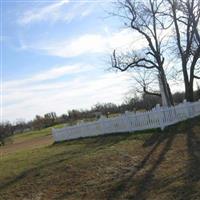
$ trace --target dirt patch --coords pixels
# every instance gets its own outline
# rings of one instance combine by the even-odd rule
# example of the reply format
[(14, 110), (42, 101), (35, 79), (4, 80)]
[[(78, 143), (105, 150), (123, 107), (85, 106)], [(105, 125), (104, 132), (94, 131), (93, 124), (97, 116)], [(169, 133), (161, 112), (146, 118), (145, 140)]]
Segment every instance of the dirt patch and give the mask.
[(7, 144), (4, 146), (0, 147), (0, 155), (2, 156), (13, 153), (18, 152), (22, 150), (28, 150), (38, 148), (49, 145), (53, 143), (53, 139), (51, 135), (47, 135), (49, 136), (43, 136), (35, 138), (31, 138), (21, 142), (16, 142), (18, 141), (8, 144)]

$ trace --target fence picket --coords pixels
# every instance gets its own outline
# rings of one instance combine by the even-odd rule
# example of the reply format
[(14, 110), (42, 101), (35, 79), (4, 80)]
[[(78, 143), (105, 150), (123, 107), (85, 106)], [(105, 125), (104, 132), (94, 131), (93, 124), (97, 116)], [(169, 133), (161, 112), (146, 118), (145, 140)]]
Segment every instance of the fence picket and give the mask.
[(52, 128), (52, 136), (56, 142), (61, 141), (79, 138), (82, 137), (87, 137), (120, 132), (133, 132), (138, 130), (142, 130), (154, 128), (160, 128), (163, 130), (165, 127), (187, 119), (195, 117), (200, 115), (200, 100), (192, 103), (184, 101), (184, 102), (180, 104), (173, 107), (161, 107), (158, 105), (150, 111), (142, 112), (128, 112), (128, 111), (121, 115), (117, 117), (111, 118), (107, 118), (103, 117), (98, 120), (99, 121), (78, 124), (78, 125), (68, 127), (66, 126), (63, 128), (58, 129)]

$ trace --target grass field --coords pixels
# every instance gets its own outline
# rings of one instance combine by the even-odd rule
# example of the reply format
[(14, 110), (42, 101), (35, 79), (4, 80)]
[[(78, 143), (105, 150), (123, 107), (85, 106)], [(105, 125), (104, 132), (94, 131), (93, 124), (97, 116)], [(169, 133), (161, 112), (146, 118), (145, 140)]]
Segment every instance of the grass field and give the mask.
[(62, 199), (77, 200), (81, 199), (88, 200), (125, 200), (129, 199), (136, 200), (200, 200), (200, 117), (171, 127), (162, 132), (158, 130), (129, 134), (121, 134), (82, 139), (54, 144), (50, 133), (50, 129), (45, 129), (41, 131), (19, 134), (11, 138), (12, 143), (0, 148), (0, 199), (11, 200), (27, 200), (31, 199), (40, 200)]

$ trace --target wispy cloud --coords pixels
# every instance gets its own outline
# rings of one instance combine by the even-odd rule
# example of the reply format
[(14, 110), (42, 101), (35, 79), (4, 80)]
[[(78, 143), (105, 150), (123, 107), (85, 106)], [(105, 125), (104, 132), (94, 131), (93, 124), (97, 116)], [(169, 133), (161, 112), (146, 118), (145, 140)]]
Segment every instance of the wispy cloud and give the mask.
[[(33, 76), (29, 79), (34, 80), (34, 82), (27, 82), (28, 79), (20, 80), (22, 81), (20, 85), (15, 85), (12, 83), (17, 83), (17, 80), (11, 82), (7, 82), (4, 89), (5, 93), (4, 94), (3, 99), (5, 103), (3, 109), (3, 117), (5, 121), (5, 119), (14, 120), (18, 118), (32, 119), (36, 114), (43, 114), (48, 112), (55, 111), (59, 114), (66, 113), (68, 109), (77, 108), (88, 108), (98, 102), (111, 102), (120, 103), (122, 100), (124, 95), (130, 88), (130, 84), (128, 80), (130, 79), (130, 75), (127, 73), (121, 73), (117, 74), (112, 72), (109, 72), (97, 75), (91, 75), (93, 71), (89, 71), (91, 72), (85, 74), (81, 73), (69, 80), (63, 80), (57, 79), (50, 82), (41, 82), (41, 80), (47, 79), (45, 74), (45, 78), (36, 78), (37, 77), (41, 77), (41, 73)], [(55, 69), (48, 70), (52, 72), (56, 70)], [(86, 68), (90, 68), (89, 66)], [(52, 73), (45, 73), (50, 74)]]
[(124, 29), (116, 33), (96, 34), (86, 34), (76, 38), (68, 39), (63, 39), (62, 41), (58, 41), (54, 42), (48, 41), (44, 42), (44, 41), (32, 44), (26, 44), (26, 49), (30, 49), (39, 51), (46, 54), (55, 56), (64, 57), (73, 57), (78, 56), (83, 54), (100, 53), (110, 53), (113, 49), (117, 49), (126, 51), (132, 49), (137, 50), (143, 48), (145, 44), (144, 39), (140, 37), (137, 33), (133, 33), (132, 31), (128, 29)]
[(14, 80), (5, 82), (4, 84), (7, 90), (11, 89), (9, 88), (14, 88), (23, 86), (27, 86), (27, 84), (35, 84), (39, 82), (53, 80), (60, 78), (64, 76), (70, 76), (74, 74), (82, 73), (88, 71), (90, 71), (92, 67), (88, 65), (86, 66), (85, 66), (82, 64), (73, 64), (75, 65), (71, 65), (61, 66), (55, 67), (50, 69), (31, 76), (31, 77), (20, 80)]
[(30, 10), (27, 11), (23, 13), (23, 14), (20, 18), (18, 22), (23, 25), (23, 24), (27, 24), (32, 22), (41, 21), (48, 20), (46, 19), (52, 18), (57, 19), (59, 17), (60, 13), (60, 8), (64, 5), (69, 3), (69, 0), (63, 0), (49, 5), (48, 6), (44, 6), (36, 9)]
[(54, 3), (49, 4), (45, 6), (41, 6), (27, 10), (19, 17), (18, 22), (19, 24), (24, 25), (32, 23), (47, 21), (53, 22), (60, 21), (64, 21), (69, 22), (75, 18), (78, 17), (85, 17), (89, 15), (92, 11), (93, 6), (97, 4), (93, 3), (88, 5), (88, 2), (79, 2), (75, 2), (68, 0), (60, 0), (62, 1), (57, 1)]

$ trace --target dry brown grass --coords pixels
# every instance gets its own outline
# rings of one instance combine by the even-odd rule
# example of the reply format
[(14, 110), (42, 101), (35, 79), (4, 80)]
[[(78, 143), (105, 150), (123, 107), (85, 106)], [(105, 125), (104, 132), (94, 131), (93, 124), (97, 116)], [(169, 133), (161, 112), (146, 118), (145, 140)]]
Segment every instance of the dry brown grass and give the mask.
[(88, 200), (124, 200), (128, 199), (137, 200), (196, 200), (200, 199), (200, 118), (194, 119), (169, 128), (165, 132), (155, 131), (131, 134), (121, 134), (76, 140), (34, 149), (25, 150), (18, 153), (10, 153), (3, 156), (0, 162), (0, 172), (5, 172), (0, 177), (0, 199), (38, 199), (47, 200), (51, 199)]

